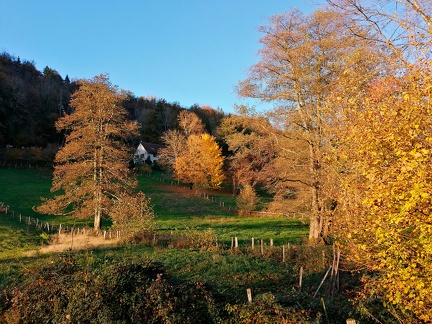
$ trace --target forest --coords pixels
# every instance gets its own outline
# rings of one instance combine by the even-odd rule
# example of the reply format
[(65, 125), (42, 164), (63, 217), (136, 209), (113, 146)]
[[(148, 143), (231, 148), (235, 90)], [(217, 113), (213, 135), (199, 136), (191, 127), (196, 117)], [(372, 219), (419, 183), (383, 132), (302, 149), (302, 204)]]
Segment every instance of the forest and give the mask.
[[(42, 214), (72, 215), (77, 218), (93, 217), (95, 230), (100, 230), (102, 219), (109, 219), (115, 229), (133, 229), (130, 239), (134, 241), (152, 228), (153, 214), (145, 193), (134, 191), (137, 184), (129, 163), (133, 151), (139, 141), (163, 144), (158, 165), (172, 180), (201, 191), (228, 188), (237, 199), (239, 216), (249, 216), (256, 210), (259, 193), (271, 198), (264, 211), (269, 213), (307, 218), (309, 227), (307, 247), (333, 246), (342, 252), (341, 270), (358, 275), (360, 284), (352, 288), (352, 302), (362, 309), (366, 317), (379, 323), (427, 323), (432, 321), (432, 222), (431, 218), (432, 100), (431, 56), (432, 34), (432, 3), (428, 1), (384, 1), (328, 0), (329, 6), (307, 15), (295, 10), (273, 16), (261, 30), (259, 61), (251, 67), (246, 78), (238, 83), (236, 89), (240, 96), (274, 103), (274, 109), (263, 112), (247, 106), (237, 106), (235, 114), (226, 115), (221, 110), (196, 105), (188, 108), (161, 99), (137, 97), (128, 91), (120, 90), (103, 74), (87, 80), (64, 80), (54, 69), (47, 67), (41, 72), (31, 63), (4, 53), (0, 57), (0, 141), (2, 148), (2, 163), (46, 161), (54, 167), (52, 192), (58, 192), (35, 209)], [(142, 171), (150, 166), (135, 166)]]
[[(71, 113), (70, 102), (71, 94), (76, 91), (78, 87), (77, 80), (70, 80), (68, 76), (61, 77), (56, 70), (47, 66), (43, 71), (38, 71), (34, 62), (30, 61), (21, 62), (20, 58), (4, 52), (0, 54), (0, 121), (0, 145), (3, 149), (7, 146), (18, 148), (28, 148), (35, 147), (46, 148), (52, 146), (59, 147), (64, 139), (64, 134), (59, 134), (55, 128), (55, 121), (62, 116)], [(166, 131), (177, 127), (177, 116), (179, 112), (186, 109), (197, 114), (203, 122), (208, 132), (214, 133), (224, 114), (220, 109), (212, 109), (211, 107), (195, 105), (191, 107), (181, 107), (179, 103), (169, 103), (163, 99), (136, 97), (132, 92), (128, 92), (122, 104), (128, 113), (128, 119), (137, 121), (140, 125), (139, 134), (132, 138), (133, 144), (137, 141), (160, 143), (162, 134)]]

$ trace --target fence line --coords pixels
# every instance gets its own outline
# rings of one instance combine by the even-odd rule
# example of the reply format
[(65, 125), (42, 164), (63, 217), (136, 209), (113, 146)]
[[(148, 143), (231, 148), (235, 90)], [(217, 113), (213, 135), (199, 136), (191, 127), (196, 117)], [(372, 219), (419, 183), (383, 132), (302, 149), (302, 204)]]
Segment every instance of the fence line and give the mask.
[(9, 160), (1, 160), (0, 158), (0, 167), (5, 168), (52, 168), (53, 166), (53, 162), (51, 161), (46, 161), (40, 160), (41, 161), (20, 160), (11, 161)]
[[(258, 240), (252, 237), (250, 245), (246, 243), (240, 244), (237, 236), (232, 236), (231, 241), (231, 247), (218, 244), (217, 236), (209, 240), (205, 239), (201, 241), (194, 239), (192, 243), (184, 243), (189, 239), (187, 231), (178, 235), (174, 235), (172, 231), (170, 235), (163, 233), (154, 233), (151, 241), (153, 245), (163, 246), (167, 247), (180, 248), (184, 247), (202, 249), (211, 249), (212, 247), (220, 249), (230, 250), (234, 253), (241, 253), (250, 252), (260, 257), (273, 256), (283, 263), (288, 259), (290, 254), (295, 246), (288, 243), (279, 247), (275, 247), (273, 239), (269, 239), (267, 243), (264, 239)], [(25, 216), (10, 209), (10, 207), (0, 202), (0, 213), (10, 217), (18, 222), (28, 226), (34, 226), (35, 229), (47, 234), (59, 234), (103, 236), (105, 240), (120, 240), (127, 233), (119, 231), (96, 230), (85, 227), (79, 227), (60, 224), (54, 224), (33, 217)], [(259, 250), (255, 251), (255, 242), (257, 241), (259, 245)]]
[(54, 224), (35, 218), (29, 216), (25, 216), (10, 209), (10, 207), (0, 202), (0, 213), (5, 215), (10, 216), (18, 222), (28, 226), (34, 226), (35, 229), (47, 234), (69, 234), (74, 235), (81, 234), (97, 236), (101, 236), (103, 235), (105, 239), (120, 239), (123, 233), (116, 231), (113, 235), (112, 231), (106, 231), (96, 230), (84, 227), (81, 228), (79, 227), (60, 224)]

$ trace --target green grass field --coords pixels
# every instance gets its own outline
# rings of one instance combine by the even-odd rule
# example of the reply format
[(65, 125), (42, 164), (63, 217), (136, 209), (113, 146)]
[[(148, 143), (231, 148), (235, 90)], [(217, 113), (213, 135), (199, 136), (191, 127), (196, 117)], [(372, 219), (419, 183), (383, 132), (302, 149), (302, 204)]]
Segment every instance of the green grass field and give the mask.
[[(190, 231), (211, 230), (217, 237), (219, 243), (229, 249), (232, 236), (237, 236), (240, 245), (249, 245), (253, 236), (257, 240), (265, 240), (268, 246), (270, 238), (274, 240), (275, 245), (300, 242), (307, 233), (307, 226), (297, 219), (279, 218), (240, 217), (217, 202), (197, 196), (193, 192), (181, 187), (173, 186), (169, 181), (161, 182), (154, 178), (140, 176), (138, 189), (151, 197), (151, 202), (154, 207), (158, 232), (180, 234)], [(35, 212), (32, 208), (40, 203), (40, 197), (50, 197), (51, 175), (48, 170), (26, 169), (0, 169), (0, 187), (3, 188), (0, 200), (17, 214), (36, 218), (56, 224), (62, 223), (72, 225), (74, 220), (63, 217), (50, 215), (42, 215)], [(18, 221), (18, 217), (13, 218), (9, 215), (0, 214), (0, 260), (18, 260), (23, 257), (26, 251), (38, 249), (43, 243), (41, 232), (30, 226)], [(215, 271), (213, 262), (218, 260), (219, 256), (208, 256), (203, 259), (203, 255), (188, 251), (166, 250), (162, 254), (149, 247), (134, 247), (135, 251), (131, 254), (136, 255), (136, 249), (140, 250), (139, 254), (145, 254), (150, 258), (166, 263), (175, 269), (179, 267), (180, 272), (189, 274), (194, 273), (186, 269), (200, 269), (209, 268), (204, 272)], [(211, 192), (216, 201), (223, 201), (234, 206), (235, 202), (234, 197), (228, 193), (220, 192)], [(220, 258), (215, 277), (219, 276), (222, 269), (232, 263), (224, 258)], [(81, 221), (80, 225), (87, 224), (91, 227), (92, 219)], [(248, 267), (243, 264), (252, 262), (242, 260), (242, 264), (247, 272)], [(192, 259), (197, 259), (195, 265), (190, 264)], [(239, 256), (230, 256), (235, 259)], [(199, 270), (196, 274), (203, 272)]]
[[(249, 243), (252, 237), (258, 240), (274, 240), (275, 245), (300, 242), (307, 233), (307, 226), (298, 219), (283, 218), (257, 217), (241, 217), (221, 206), (220, 201), (226, 202), (225, 206), (234, 206), (235, 202), (233, 195), (216, 192), (211, 193), (215, 200), (201, 198), (192, 192), (173, 186), (168, 182), (161, 182), (153, 178), (140, 176), (138, 190), (142, 191), (151, 198), (151, 203), (155, 209), (157, 227), (159, 232), (166, 233), (174, 232), (179, 233), (186, 230), (202, 230), (211, 229), (216, 235), (220, 243), (230, 244), (232, 236), (236, 236), (240, 243)], [(42, 197), (50, 197), (51, 175), (48, 170), (26, 169), (0, 169), (0, 187), (3, 188), (0, 200), (17, 214), (28, 216), (55, 224), (83, 226), (92, 226), (92, 219), (78, 221), (60, 216), (37, 214), (32, 207), (39, 205)], [(5, 226), (9, 231), (15, 222), (0, 220), (0, 226)], [(103, 226), (109, 226), (109, 222), (104, 222)], [(39, 240), (32, 239), (31, 243)]]
[[(202, 198), (187, 189), (171, 185), (170, 181), (161, 182), (154, 178), (140, 176), (138, 189), (150, 197), (156, 214), (157, 231), (161, 234), (182, 234), (202, 232), (210, 230), (217, 236), (219, 247), (210, 251), (201, 250), (187, 246), (179, 248), (161, 245), (127, 244), (116, 247), (108, 247), (72, 252), (41, 254), (37, 252), (42, 244), (46, 244), (39, 230), (18, 221), (17, 217), (13, 218), (9, 215), (0, 214), (0, 291), (16, 285), (26, 278), (23, 274), (36, 272), (44, 265), (56, 263), (61, 255), (73, 254), (81, 264), (90, 270), (110, 265), (155, 262), (161, 262), (169, 274), (181, 280), (209, 283), (229, 301), (241, 304), (247, 302), (246, 289), (251, 288), (255, 296), (268, 293), (276, 294), (287, 305), (291, 305), (297, 309), (311, 309), (318, 314), (323, 311), (321, 304), (311, 297), (320, 281), (327, 265), (331, 263), (331, 251), (326, 246), (319, 250), (314, 250), (300, 244), (307, 235), (308, 227), (302, 220), (278, 217), (239, 217), (227, 208), (223, 208), (219, 202), (223, 201), (234, 206), (234, 198), (227, 192), (211, 192), (216, 201)], [(0, 169), (0, 184), (1, 192), (0, 201), (18, 213), (54, 223), (73, 224), (72, 219), (50, 215), (40, 215), (33, 211), (33, 206), (40, 204), (40, 196), (49, 197), (51, 177), (49, 171), (29, 169)], [(281, 245), (289, 242), (294, 245), (285, 263), (281, 263)], [(339, 313), (341, 301), (345, 306), (346, 298), (327, 306), (327, 312)], [(240, 249), (235, 250), (230, 249), (231, 239), (234, 235), (238, 238)], [(298, 292), (299, 273), (300, 265), (303, 269), (303, 290)], [(265, 240), (265, 254), (261, 255), (258, 240)], [(256, 246), (253, 252), (250, 247), (251, 237), (256, 238)], [(81, 221), (80, 225), (92, 225), (92, 219)], [(276, 246), (272, 249), (268, 246), (271, 238)], [(105, 222), (103, 226), (108, 227), (109, 223)]]

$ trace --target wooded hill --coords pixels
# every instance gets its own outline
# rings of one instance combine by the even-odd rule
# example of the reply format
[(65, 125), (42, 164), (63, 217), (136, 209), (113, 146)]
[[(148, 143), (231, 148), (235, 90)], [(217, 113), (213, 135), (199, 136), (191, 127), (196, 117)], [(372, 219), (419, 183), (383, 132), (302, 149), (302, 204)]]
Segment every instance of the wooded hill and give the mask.
[[(68, 76), (63, 77), (54, 69), (47, 66), (42, 72), (37, 69), (34, 62), (20, 59), (5, 52), (0, 54), (0, 148), (4, 149), (7, 145), (20, 148), (39, 147), (43, 148), (61, 145), (64, 137), (56, 132), (54, 124), (59, 117), (72, 111), (69, 106), (70, 96), (78, 87), (76, 80), (70, 80)], [(187, 109), (197, 114), (202, 120), (208, 132), (213, 135), (224, 114), (222, 110), (204, 106), (195, 105), (186, 108), (176, 102), (170, 103), (163, 99), (139, 97), (129, 92), (123, 106), (128, 111), (130, 119), (138, 121), (140, 128), (140, 137), (131, 140), (159, 143), (161, 135), (166, 131), (177, 127), (177, 116), (179, 111)], [(52, 153), (47, 158), (53, 157)]]

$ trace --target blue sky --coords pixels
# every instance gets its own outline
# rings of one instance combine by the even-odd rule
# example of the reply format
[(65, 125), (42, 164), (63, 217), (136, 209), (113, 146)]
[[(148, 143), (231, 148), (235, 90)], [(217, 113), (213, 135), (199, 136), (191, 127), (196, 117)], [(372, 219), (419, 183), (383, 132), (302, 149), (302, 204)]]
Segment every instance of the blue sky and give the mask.
[(247, 76), (247, 69), (258, 60), (259, 39), (262, 35), (258, 31), (258, 27), (267, 24), (267, 17), (297, 8), (306, 14), (314, 10), (325, 0), (283, 1), (279, 0), (91, 0), (0, 0), (0, 51), (5, 51), (24, 60), (34, 61), (39, 71), (48, 66), (58, 71), (63, 78), (68, 75), (70, 79), (89, 78), (102, 73), (108, 73), (111, 81), (120, 88), (132, 91), (137, 96), (152, 96), (165, 99), (169, 102), (176, 102), (187, 108), (194, 104), (209, 105), (214, 108), (220, 108), (225, 112), (232, 112), (234, 103), (247, 103), (235, 94), (233, 87)]

